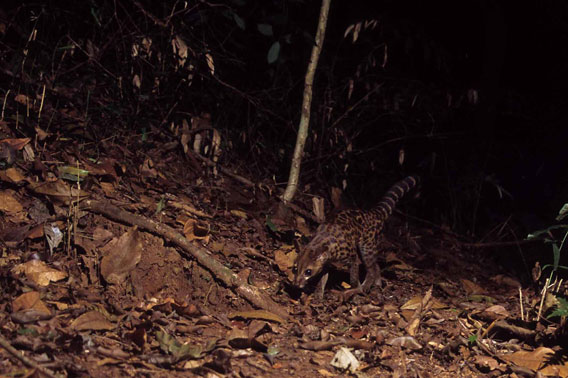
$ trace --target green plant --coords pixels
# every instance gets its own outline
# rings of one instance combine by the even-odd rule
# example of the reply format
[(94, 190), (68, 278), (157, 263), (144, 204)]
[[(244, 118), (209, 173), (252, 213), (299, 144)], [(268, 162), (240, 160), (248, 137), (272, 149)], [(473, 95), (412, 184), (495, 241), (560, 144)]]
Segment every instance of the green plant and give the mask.
[[(543, 266), (543, 271), (548, 268), (552, 268), (550, 275), (551, 281), (553, 277), (560, 269), (568, 270), (568, 267), (560, 264), (561, 253), (564, 245), (568, 237), (568, 224), (560, 224), (558, 225), (554, 225), (542, 230), (537, 231), (528, 235), (527, 239), (542, 239), (544, 242), (552, 245), (553, 257), (553, 263)], [(556, 218), (557, 222), (568, 216), (568, 203), (564, 204)], [(561, 240), (555, 236), (553, 231), (561, 229), (564, 234)]]
[(559, 297), (555, 297), (558, 301), (557, 305), (556, 303), (556, 309), (546, 318), (560, 317), (564, 317), (568, 316), (568, 302), (565, 298)]
[[(560, 224), (551, 226), (544, 230), (540, 230), (528, 235), (527, 239), (542, 239), (545, 243), (549, 243), (552, 245), (553, 257), (553, 264), (546, 264), (542, 269), (543, 271), (549, 268), (552, 268), (546, 284), (555, 280), (559, 270), (568, 270), (568, 266), (560, 265), (561, 252), (568, 237), (568, 224)], [(558, 317), (566, 317), (568, 314), (568, 301), (564, 298), (556, 296), (556, 308), (553, 312), (549, 314), (547, 318)], [(557, 222), (563, 220), (568, 214), (568, 203), (563, 205), (556, 218)], [(555, 230), (560, 230), (564, 233), (561, 239), (556, 237), (554, 233)]]

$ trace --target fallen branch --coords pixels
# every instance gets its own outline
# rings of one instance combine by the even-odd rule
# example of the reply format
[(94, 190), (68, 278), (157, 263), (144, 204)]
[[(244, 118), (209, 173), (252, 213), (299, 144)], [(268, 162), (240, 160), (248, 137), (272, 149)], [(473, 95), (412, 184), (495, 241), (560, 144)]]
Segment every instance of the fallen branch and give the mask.
[(38, 372), (50, 378), (56, 378), (57, 376), (50, 370), (42, 366), (35, 361), (23, 355), (22, 352), (16, 349), (4, 338), (0, 335), (0, 346), (4, 348), (8, 352), (27, 366), (34, 369)]
[[(209, 159), (191, 151), (189, 151), (192, 155), (200, 160), (209, 166), (216, 167), (220, 170), (220, 172), (233, 179), (249, 187), (254, 188), (258, 186), (253, 182), (245, 178), (234, 173)], [(294, 204), (290, 202), (286, 203), (281, 197), (282, 196), (277, 196), (279, 200), (281, 200), (284, 205), (288, 207), (294, 211), (311, 220), (315, 223), (319, 224), (320, 222), (316, 217), (305, 210)]]
[(193, 257), (203, 266), (209, 270), (221, 281), (255, 306), (272, 312), (285, 319), (289, 316), (286, 309), (275, 302), (266, 294), (257, 288), (248, 284), (244, 281), (231, 270), (222, 264), (208, 251), (192, 244), (184, 237), (174, 229), (166, 225), (159, 223), (147, 218), (132, 214), (117, 207), (107, 202), (92, 200), (87, 200), (83, 203), (89, 211), (103, 215), (120, 222), (132, 225), (136, 225), (140, 228), (159, 235), (176, 244)]

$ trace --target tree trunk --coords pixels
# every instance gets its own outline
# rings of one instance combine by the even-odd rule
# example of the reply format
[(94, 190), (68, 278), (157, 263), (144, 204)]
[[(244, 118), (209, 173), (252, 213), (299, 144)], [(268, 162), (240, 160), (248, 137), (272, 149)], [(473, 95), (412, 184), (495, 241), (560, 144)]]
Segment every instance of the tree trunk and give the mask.
[(310, 116), (314, 76), (324, 40), (329, 10), (331, 0), (322, 0), (318, 25), (315, 42), (312, 51), (310, 60), (305, 77), (305, 85), (303, 99), (301, 116), (296, 143), (291, 165), (288, 183), (282, 199), (286, 203), (292, 201), (297, 189), (299, 180), (300, 168), (304, 150), (305, 142), (307, 138)]

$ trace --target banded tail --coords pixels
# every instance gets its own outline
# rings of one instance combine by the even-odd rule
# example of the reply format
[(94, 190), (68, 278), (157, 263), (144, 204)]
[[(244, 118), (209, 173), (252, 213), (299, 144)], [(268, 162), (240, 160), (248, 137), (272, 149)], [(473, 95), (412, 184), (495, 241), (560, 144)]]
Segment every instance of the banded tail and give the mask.
[(376, 214), (379, 219), (386, 220), (392, 213), (397, 203), (401, 198), (418, 184), (419, 180), (419, 176), (407, 176), (407, 177), (396, 183), (388, 190), (379, 202), (377, 206), (369, 212)]

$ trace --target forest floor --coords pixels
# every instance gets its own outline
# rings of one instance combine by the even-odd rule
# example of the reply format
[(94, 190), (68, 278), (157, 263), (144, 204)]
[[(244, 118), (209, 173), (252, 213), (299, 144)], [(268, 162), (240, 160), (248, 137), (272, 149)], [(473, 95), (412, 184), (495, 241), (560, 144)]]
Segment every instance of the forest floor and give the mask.
[[(56, 137), (49, 143), (16, 138), (12, 122), (2, 121), (0, 125), (2, 161), (0, 200), (2, 253), (0, 257), (0, 372), (5, 376), (30, 376), (36, 371), (47, 376), (226, 376), (245, 377), (384, 376), (405, 377), (532, 376), (538, 370), (541, 375), (568, 376), (566, 362), (556, 337), (563, 326), (545, 320), (535, 321), (542, 298), (536, 287), (522, 287), (518, 281), (501, 271), (484, 249), (469, 248), (453, 233), (398, 212), (390, 219), (380, 251), (384, 285), (344, 301), (340, 293), (347, 288), (348, 267), (334, 267), (323, 299), (311, 291), (301, 292), (290, 285), (296, 250), (292, 242), (296, 234), (308, 237), (315, 224), (293, 209), (282, 210), (274, 184), (250, 185), (226, 174), (239, 166), (210, 168), (191, 152), (185, 154), (176, 140), (145, 142), (135, 136), (100, 144), (96, 164), (92, 145), (81, 145)], [(308, 199), (300, 196), (299, 208), (307, 209)]]

